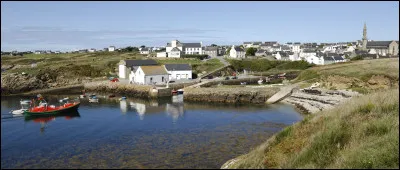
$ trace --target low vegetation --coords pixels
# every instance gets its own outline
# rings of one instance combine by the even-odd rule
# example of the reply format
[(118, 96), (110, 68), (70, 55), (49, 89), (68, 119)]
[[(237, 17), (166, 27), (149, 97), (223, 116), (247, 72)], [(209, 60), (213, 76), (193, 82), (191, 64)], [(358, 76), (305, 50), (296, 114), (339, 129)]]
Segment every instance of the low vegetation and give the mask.
[(305, 61), (278, 61), (280, 60), (275, 61), (271, 61), (266, 59), (254, 59), (252, 60), (228, 60), (233, 67), (237, 70), (239, 71), (243, 71), (244, 69), (249, 70), (256, 72), (266, 72), (273, 69), (282, 71), (285, 70), (303, 70), (311, 67), (315, 65), (309, 63)]
[(347, 102), (331, 110), (327, 110), (313, 115), (308, 115), (300, 122), (286, 128), (252, 151), (235, 159), (235, 161), (226, 163), (222, 168), (336, 168), (394, 168), (399, 169), (399, 88), (372, 93), (364, 96), (354, 98)]
[[(203, 61), (198, 58), (204, 59), (205, 55), (191, 55), (187, 58), (172, 59), (166, 58), (149, 58), (144, 55), (139, 54), (136, 49), (127, 48), (124, 52), (106, 52), (84, 53), (51, 54), (27, 54), (23, 56), (2, 56), (2, 65), (13, 65), (14, 67), (4, 72), (5, 73), (20, 73), (24, 72), (35, 76), (43, 71), (50, 72), (58, 76), (71, 77), (87, 77), (94, 78), (106, 76), (115, 76), (118, 70), (118, 64), (120, 60), (133, 59), (154, 59), (160, 64), (181, 64), (186, 63), (192, 65), (195, 73), (200, 73), (204, 71), (208, 72), (224, 65), (218, 60)], [(35, 67), (31, 67), (33, 63), (37, 63)]]

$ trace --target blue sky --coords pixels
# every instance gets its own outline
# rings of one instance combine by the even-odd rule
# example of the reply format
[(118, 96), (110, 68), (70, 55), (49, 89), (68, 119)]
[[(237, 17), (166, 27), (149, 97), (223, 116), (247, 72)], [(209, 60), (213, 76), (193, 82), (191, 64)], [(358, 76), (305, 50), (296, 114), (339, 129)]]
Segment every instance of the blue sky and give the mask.
[(351, 2), (234, 2), (223, 1), (219, 2), (160, 2), (104, 2), (100, 1), (96, 2), (7, 2), (1, 1), (1, 51), (20, 50), (72, 50), (88, 48), (103, 48), (112, 45), (119, 47), (144, 45), (149, 46), (164, 46), (173, 39), (177, 39), (183, 42), (202, 42), (206, 45), (213, 43), (220, 45), (241, 44), (245, 41), (277, 41), (281, 43), (292, 42), (333, 42), (354, 41), (362, 38), (362, 30), (364, 22), (368, 23), (368, 39), (379, 40), (398, 40), (399, 34), (399, 2), (363, 2), (357, 1)]

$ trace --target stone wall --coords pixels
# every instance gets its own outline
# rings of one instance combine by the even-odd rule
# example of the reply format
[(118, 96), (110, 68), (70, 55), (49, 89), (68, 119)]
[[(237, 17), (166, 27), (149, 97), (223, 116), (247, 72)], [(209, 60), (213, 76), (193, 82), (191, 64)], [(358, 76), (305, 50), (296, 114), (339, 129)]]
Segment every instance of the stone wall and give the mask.
[(109, 93), (118, 94), (120, 95), (134, 97), (146, 98), (150, 98), (151, 96), (150, 91), (151, 93), (152, 86), (144, 85), (123, 84), (121, 83), (116, 82), (112, 82), (106, 81), (108, 82), (102, 81), (104, 82), (96, 82), (88, 83), (84, 84), (84, 88), (86, 92), (90, 92)]

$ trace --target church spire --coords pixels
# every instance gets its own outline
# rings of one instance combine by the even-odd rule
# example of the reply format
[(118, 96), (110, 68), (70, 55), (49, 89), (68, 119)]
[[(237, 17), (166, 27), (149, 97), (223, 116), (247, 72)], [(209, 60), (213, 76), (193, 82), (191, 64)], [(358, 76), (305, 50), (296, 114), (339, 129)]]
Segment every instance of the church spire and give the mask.
[(367, 42), (367, 29), (366, 24), (364, 21), (363, 35), (362, 41), (363, 45), (362, 43), (362, 49), (365, 50), (366, 50)]

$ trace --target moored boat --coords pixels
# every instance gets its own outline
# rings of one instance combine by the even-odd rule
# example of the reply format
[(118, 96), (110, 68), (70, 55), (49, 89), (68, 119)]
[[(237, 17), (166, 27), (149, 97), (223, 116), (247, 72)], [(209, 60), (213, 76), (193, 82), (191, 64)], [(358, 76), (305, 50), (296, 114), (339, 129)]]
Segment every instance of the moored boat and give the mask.
[(177, 91), (175, 89), (171, 91), (172, 95), (177, 95)]
[(30, 100), (20, 100), (20, 104), (29, 104), (33, 101)]
[(178, 89), (177, 92), (177, 94), (183, 94), (184, 92), (184, 90), (182, 89)]

